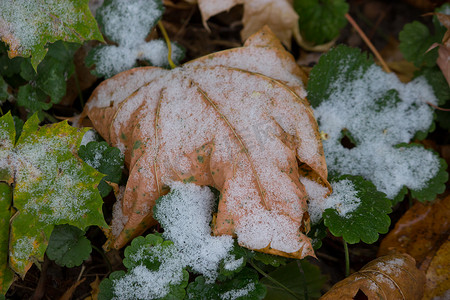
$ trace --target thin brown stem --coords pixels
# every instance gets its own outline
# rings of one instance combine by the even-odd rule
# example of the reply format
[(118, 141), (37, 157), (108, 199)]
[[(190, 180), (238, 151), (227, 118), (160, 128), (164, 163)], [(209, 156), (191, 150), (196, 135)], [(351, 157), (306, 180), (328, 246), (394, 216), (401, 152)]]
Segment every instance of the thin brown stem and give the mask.
[(347, 13), (345, 16), (349, 22), (361, 37), (380, 63), (383, 69), (387, 72), (391, 72), (390, 68), (388, 66), (377, 50), (366, 35), (365, 34), (353, 18)]
[(427, 102), (427, 104), (436, 109), (442, 111), (450, 112), (450, 109), (446, 108), (442, 108), (435, 105), (429, 102)]

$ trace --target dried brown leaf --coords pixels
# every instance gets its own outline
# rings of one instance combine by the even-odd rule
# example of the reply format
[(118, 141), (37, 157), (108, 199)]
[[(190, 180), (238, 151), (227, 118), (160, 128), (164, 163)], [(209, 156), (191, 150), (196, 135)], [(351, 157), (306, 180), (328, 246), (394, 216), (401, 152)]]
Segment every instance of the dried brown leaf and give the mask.
[(422, 271), (416, 268), (415, 261), (412, 257), (406, 254), (394, 254), (380, 257), (370, 262), (359, 271), (334, 285), (327, 293), (320, 298), (321, 300), (348, 299), (354, 299), (355, 295), (362, 292), (368, 299), (377, 299), (396, 300), (401, 299), (408, 300), (421, 299), (424, 290), (425, 276)]
[(81, 279), (76, 281), (59, 299), (60, 300), (68, 300), (72, 299), (73, 294), (76, 290), (77, 287), (86, 280), (86, 277), (85, 277)]
[[(320, 136), (312, 111), (306, 99), (302, 81), (304, 73), (296, 64), (292, 56), (286, 52), (267, 27), (249, 39), (245, 46), (209, 55), (170, 71), (151, 67), (134, 69), (119, 74), (101, 84), (94, 92), (85, 110), (98, 132), (110, 143), (123, 149), (130, 174), (121, 207), (113, 218), (113, 224), (123, 225), (114, 228), (106, 248), (121, 248), (131, 239), (156, 223), (151, 214), (156, 199), (167, 192), (171, 181), (192, 182), (217, 188), (222, 194), (214, 229), (216, 235), (236, 235), (243, 246), (264, 252), (300, 258), (313, 254), (310, 240), (305, 234), (310, 226), (306, 203), (308, 196), (298, 177), (305, 176), (330, 189)], [(254, 233), (273, 230), (256, 241)]]
[(382, 241), (378, 252), (378, 256), (386, 255), (393, 250), (403, 253), (407, 253), (413, 257), (420, 265), (424, 261), (428, 254), (437, 250), (442, 242), (447, 238), (450, 227), (450, 195), (442, 199), (438, 199), (432, 203), (423, 203), (417, 202), (399, 219), (394, 228)]
[[(290, 48), (291, 42), (291, 38), (294, 32), (298, 27), (298, 15), (294, 10), (292, 4), (292, 0), (273, 0), (269, 1), (265, 0), (197, 0), (205, 27), (207, 27), (206, 21), (211, 17), (218, 14), (229, 10), (233, 7), (239, 4), (243, 4), (244, 8), (243, 23), (244, 27), (241, 33), (242, 40), (245, 40), (266, 25), (271, 29), (284, 45)], [(192, 3), (196, 1), (188, 1)]]
[(427, 278), (423, 300), (434, 299), (448, 299), (450, 295), (450, 272), (449, 274), (450, 266), (450, 240), (447, 240), (440, 248), (436, 253), (431, 262), (431, 263), (426, 272), (426, 280)]
[(99, 286), (101, 282), (100, 278), (97, 275), (96, 278), (93, 282), (90, 283), (91, 291), (91, 296), (85, 298), (84, 300), (96, 300), (98, 299), (98, 295), (100, 291), (100, 287)]

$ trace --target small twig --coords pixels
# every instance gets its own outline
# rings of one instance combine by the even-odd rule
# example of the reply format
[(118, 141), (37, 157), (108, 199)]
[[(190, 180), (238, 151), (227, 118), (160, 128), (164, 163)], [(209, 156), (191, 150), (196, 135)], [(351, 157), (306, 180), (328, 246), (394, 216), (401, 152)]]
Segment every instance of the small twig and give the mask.
[(300, 261), (301, 260), (297, 260), (297, 264), (301, 275), (301, 277), (303, 281), (304, 293), (304, 298), (305, 300), (309, 300), (308, 286), (307, 285), (305, 273)]
[(163, 25), (161, 20), (157, 23), (159, 30), (160, 28), (161, 33), (163, 36), (168, 48), (168, 61), (171, 68), (172, 69), (176, 68), (176, 66), (172, 60), (172, 49), (171, 42), (165, 29)]
[(343, 240), (344, 249), (345, 255), (345, 275), (347, 278), (350, 274), (350, 264), (349, 255), (348, 246), (345, 240)]
[(275, 284), (279, 286), (285, 290), (290, 294), (296, 299), (301, 299), (296, 294), (284, 285), (266, 273), (255, 264), (254, 263), (252, 260), (249, 260), (249, 264), (257, 271)]
[(345, 16), (349, 22), (354, 28), (358, 33), (373, 53), (378, 60), (385, 71), (389, 73), (392, 71), (390, 69), (377, 50), (362, 30), (353, 18), (347, 13)]
[(93, 245), (92, 244), (92, 248), (98, 252), (102, 257), (106, 263), (108, 268), (108, 273), (109, 275), (112, 271), (112, 267), (111, 263), (108, 258), (102, 250), (97, 247)]
[(443, 111), (449, 112), (450, 110), (450, 109), (444, 108), (439, 107), (429, 102), (426, 102), (427, 104), (434, 108), (438, 110)]
[(36, 288), (31, 298), (29, 299), (34, 300), (38, 300), (43, 299), (46, 290), (45, 287), (47, 279), (47, 269), (49, 264), (49, 260), (45, 255), (44, 262), (42, 265), (41, 272), (37, 287)]

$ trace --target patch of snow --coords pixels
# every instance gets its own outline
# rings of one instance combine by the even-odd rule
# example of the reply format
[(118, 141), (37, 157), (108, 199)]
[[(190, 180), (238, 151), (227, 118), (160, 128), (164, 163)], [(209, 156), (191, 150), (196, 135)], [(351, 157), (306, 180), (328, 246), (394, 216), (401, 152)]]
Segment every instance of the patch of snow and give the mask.
[[(156, 246), (149, 249), (145, 246), (138, 250), (131, 259), (137, 262), (146, 258), (149, 254), (156, 255), (161, 264), (158, 270), (154, 271), (150, 270), (143, 265), (136, 266), (124, 277), (114, 281), (114, 292), (117, 299), (150, 299), (164, 297), (169, 291), (170, 285), (178, 285), (183, 279), (182, 269), (188, 266), (195, 272), (203, 274), (209, 283), (214, 282), (218, 275), (218, 269), (220, 261), (225, 261), (228, 270), (235, 270), (243, 264), (243, 258), (237, 260), (230, 252), (233, 246), (233, 240), (231, 236), (211, 236), (211, 230), (210, 225), (215, 198), (213, 194), (208, 187), (201, 187), (192, 183), (186, 184), (175, 182), (171, 184), (172, 193), (160, 199), (155, 216), (164, 226), (163, 237), (172, 241), (174, 245), (167, 247)], [(226, 299), (236, 299), (231, 297), (239, 293), (244, 295), (244, 289), (240, 289)], [(250, 287), (246, 290), (251, 291)]]
[[(314, 110), (321, 130), (328, 134), (328, 139), (323, 141), (323, 145), (329, 170), (343, 174), (360, 175), (374, 183), (379, 190), (387, 194), (390, 199), (394, 198), (404, 186), (418, 191), (439, 171), (439, 160), (428, 151), (418, 148), (395, 147), (401, 143), (409, 143), (417, 131), (427, 131), (433, 120), (433, 110), (426, 102), (436, 104), (437, 100), (431, 88), (424, 78), (420, 77), (407, 84), (401, 83), (395, 75), (383, 72), (381, 68), (373, 65), (366, 72), (357, 74), (357, 80), (347, 82), (342, 78), (337, 80), (331, 88), (332, 92), (329, 99), (324, 99), (320, 106)], [(357, 146), (349, 150), (341, 144), (342, 130), (347, 130), (355, 140)], [(383, 103), (384, 97), (388, 97), (387, 104)]]
[(174, 182), (171, 186), (172, 192), (168, 198), (163, 198), (157, 205), (157, 209), (155, 216), (164, 227), (163, 237), (172, 241), (179, 251), (185, 266), (189, 266), (196, 272), (201, 273), (206, 277), (209, 282), (214, 281), (217, 276), (217, 272), (219, 264), (222, 260), (226, 260), (231, 268), (234, 264), (235, 268), (240, 266), (239, 262), (229, 253), (233, 247), (233, 238), (227, 235), (221, 236), (212, 236), (210, 225), (215, 199), (214, 195), (208, 187), (200, 187), (192, 183), (188, 184), (184, 184), (179, 182)]
[(98, 137), (96, 131), (92, 129), (88, 131), (87, 131), (83, 137), (81, 142), (80, 146), (84, 146), (88, 144), (89, 142), (94, 141), (98, 141)]
[(156, 254), (158, 259), (161, 263), (160, 267), (155, 271), (150, 270), (142, 264), (133, 268), (123, 277), (113, 281), (113, 288), (115, 296), (113, 299), (121, 300), (136, 299), (155, 299), (164, 297), (170, 291), (170, 286), (179, 284), (183, 279), (183, 263), (179, 253), (175, 246), (162, 248), (164, 247), (156, 246), (152, 248), (152, 254)]
[(111, 226), (111, 232), (114, 236), (118, 237), (120, 233), (124, 227), (128, 220), (128, 217), (123, 214), (122, 207), (122, 202), (125, 191), (125, 187), (124, 186), (120, 186), (118, 195), (116, 195), (116, 201), (113, 206), (113, 210), (112, 214), (113, 216)]
[(223, 300), (234, 300), (240, 297), (242, 297), (248, 295), (248, 293), (256, 289), (255, 283), (250, 283), (245, 286), (245, 287), (238, 289), (231, 290), (226, 292), (219, 296)]
[(331, 182), (333, 190), (332, 194), (327, 197), (326, 196), (328, 189), (310, 179), (302, 177), (300, 180), (304, 186), (310, 198), (308, 209), (312, 223), (318, 223), (320, 220), (324, 211), (328, 208), (332, 208), (336, 210), (340, 216), (345, 218), (351, 216), (351, 213), (358, 208), (361, 200), (358, 196), (358, 192), (354, 188), (353, 183), (347, 179), (336, 182)]
[[(17, 49), (26, 51), (32, 49), (34, 45), (39, 44), (44, 27), (47, 35), (58, 36), (67, 35), (67, 30), (66, 26), (76, 24), (83, 21), (82, 16), (72, 2), (68, 1), (48, 0), (44, 1), (36, 0), (16, 0), (14, 1), (0, 1), (0, 36), (5, 37), (11, 35), (13, 36), (11, 49)], [(57, 16), (57, 21), (48, 15)]]
[[(144, 0), (114, 0), (108, 5), (101, 8), (98, 12), (101, 18), (105, 35), (110, 39), (119, 45), (109, 45), (98, 48), (95, 51), (94, 59), (96, 62), (96, 70), (100, 73), (110, 77), (123, 71), (133, 68), (136, 64), (136, 60), (145, 60), (154, 66), (163, 67), (168, 66), (168, 49), (164, 40), (153, 40), (146, 43), (146, 38), (150, 30), (156, 23), (162, 14), (162, 10), (156, 1)], [(184, 51), (176, 44), (171, 44), (172, 49), (171, 58), (175, 61)]]

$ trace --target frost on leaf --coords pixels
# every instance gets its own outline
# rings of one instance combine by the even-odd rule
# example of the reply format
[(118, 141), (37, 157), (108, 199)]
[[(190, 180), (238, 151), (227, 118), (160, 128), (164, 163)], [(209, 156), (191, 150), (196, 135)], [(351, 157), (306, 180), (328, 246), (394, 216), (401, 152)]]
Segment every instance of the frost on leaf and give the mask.
[[(184, 184), (180, 182), (175, 182), (171, 185), (172, 191), (158, 200), (155, 209), (155, 216), (159, 221), (164, 229), (162, 236), (152, 235), (145, 237), (138, 237), (133, 240), (130, 247), (125, 248), (124, 265), (128, 268), (128, 272), (119, 279), (107, 281), (102, 285), (110, 285), (110, 288), (104, 287), (104, 292), (108, 289), (112, 290), (114, 295), (121, 299), (151, 299), (163, 297), (167, 297), (180, 290), (184, 293), (184, 288), (187, 284), (184, 273), (187, 267), (195, 273), (203, 275), (208, 284), (212, 284), (224, 273), (240, 272), (245, 264), (245, 259), (242, 257), (238, 258), (235, 251), (233, 241), (232, 236), (211, 236), (211, 230), (210, 226), (213, 208), (217, 199), (208, 187), (201, 187), (192, 183)], [(137, 290), (133, 287), (137, 285), (141, 287)]]
[(340, 45), (323, 56), (312, 71), (308, 87), (308, 95), (321, 130), (326, 136), (323, 145), (330, 173), (337, 175), (348, 174), (361, 176), (373, 182), (379, 191), (385, 193), (390, 200), (402, 195), (405, 187), (413, 191), (419, 200), (433, 200), (436, 194), (444, 191), (447, 178), (445, 162), (434, 153), (418, 145), (406, 145), (417, 136), (424, 136), (433, 126), (433, 110), (427, 103), (437, 104), (437, 100), (431, 87), (422, 76), (406, 84), (401, 83), (394, 74), (387, 74), (358, 50)]
[[(133, 1), (125, 0), (106, 0), (102, 6), (97, 10), (96, 17), (99, 23), (101, 29), (107, 39), (117, 44), (115, 45), (105, 45), (94, 48), (89, 54), (86, 60), (88, 65), (95, 65), (94, 75), (110, 77), (118, 73), (132, 68), (137, 65), (137, 60), (143, 61), (147, 61), (150, 65), (162, 67), (168, 67), (168, 51), (166, 43), (162, 39), (156, 40), (146, 41), (147, 36), (160, 19), (164, 11), (161, 0), (137, 0)], [(177, 64), (184, 56), (184, 52), (182, 48), (173, 42), (171, 58)]]
[(123, 150), (130, 174), (122, 204), (122, 218), (127, 219), (119, 235), (111, 237), (109, 247), (119, 248), (157, 222), (152, 218), (152, 209), (156, 201), (174, 180), (211, 186), (222, 192), (218, 213), (214, 223), (214, 235), (237, 235), (240, 244), (252, 249), (299, 258), (313, 254), (310, 240), (305, 234), (309, 229), (309, 217), (307, 211), (307, 194), (298, 177), (306, 177), (319, 183), (328, 189), (327, 172), (317, 125), (309, 105), (304, 96), (302, 72), (270, 31), (266, 28), (248, 40), (244, 47), (212, 54), (170, 71), (151, 67), (134, 69), (117, 75), (101, 84), (96, 90), (87, 104), (85, 112), (93, 122), (96, 129), (109, 143)]
[[(4, 142), (0, 151), (0, 170), (8, 170), (12, 176), (8, 180), (14, 184), (13, 196), (13, 206), (17, 211), (12, 219), (10, 227), (9, 262), (12, 269), (23, 277), (34, 261), (42, 260), (51, 234), (55, 225), (68, 224), (84, 229), (88, 226), (93, 225), (106, 226), (101, 210), (102, 200), (98, 192), (97, 187), (103, 175), (83, 162), (75, 155), (84, 134), (88, 129), (79, 130), (70, 126), (65, 122), (39, 127), (39, 121), (35, 113), (25, 124), (21, 135), (17, 142)], [(14, 124), (12, 116), (8, 113), (0, 119), (0, 133), (2, 137), (9, 133), (10, 141), (14, 141)]]
[(9, 44), (9, 54), (10, 58), (18, 56), (29, 57), (31, 54), (31, 60), (34, 70), (47, 53), (46, 44), (54, 42), (58, 40), (81, 43), (92, 39), (103, 40), (96, 23), (88, 7), (88, 0), (17, 0), (13, 1), (0, 1), (0, 36), (5, 43)]
[(416, 268), (415, 261), (412, 257), (406, 254), (395, 254), (380, 257), (370, 262), (359, 271), (354, 273), (350, 276), (334, 285), (321, 299), (325, 300), (342, 299), (354, 299), (355, 295), (360, 292), (365, 299), (408, 299), (417, 300), (422, 299), (426, 279), (424, 272)]

